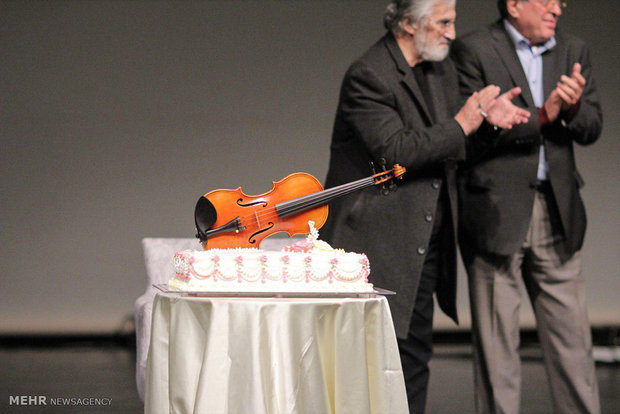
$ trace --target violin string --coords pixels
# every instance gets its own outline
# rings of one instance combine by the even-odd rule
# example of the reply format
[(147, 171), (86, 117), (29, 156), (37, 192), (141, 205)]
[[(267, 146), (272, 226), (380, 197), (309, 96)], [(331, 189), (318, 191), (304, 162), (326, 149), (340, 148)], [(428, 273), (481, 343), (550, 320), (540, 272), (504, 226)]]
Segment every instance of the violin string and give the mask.
[(373, 184), (374, 180), (363, 180), (363, 182), (356, 182), (346, 188), (340, 188), (336, 191), (309, 195), (308, 202), (291, 203), (289, 202), (280, 203), (281, 205), (282, 214), (287, 215), (293, 214), (297, 212), (305, 210), (307, 204), (323, 204), (334, 198), (342, 196), (366, 187)]
[(255, 219), (251, 221), (267, 221), (279, 216), (283, 217), (303, 211), (317, 205), (323, 204), (333, 198), (343, 196), (362, 188), (375, 184), (373, 177), (362, 179), (355, 182), (325, 190), (295, 199), (282, 202), (273, 207), (257, 212), (253, 215), (248, 215), (240, 218), (241, 221)]
[[(329, 189), (320, 191), (276, 204), (274, 207), (270, 207), (239, 218), (241, 225), (245, 227), (249, 227), (248, 221), (255, 223), (267, 222), (281, 215), (283, 216), (292, 214), (310, 208), (314, 205), (318, 205), (322, 204), (331, 198), (336, 192), (338, 197), (345, 195), (370, 185), (374, 185), (374, 177), (369, 177), (358, 181)], [(282, 211), (278, 215), (278, 205)]]
[[(249, 215), (239, 218), (242, 220), (257, 218), (260, 220), (268, 220), (278, 216), (278, 209), (280, 209), (280, 215), (285, 216), (312, 206), (314, 204), (320, 204), (324, 201), (332, 198), (333, 194), (341, 192), (342, 193), (337, 195), (343, 195), (347, 194), (374, 182), (374, 180), (364, 179), (356, 182), (326, 190), (324, 190), (294, 199), (285, 201), (277, 204), (273, 207), (262, 210), (253, 215)], [(347, 186), (350, 188), (341, 188)]]
[[(294, 214), (309, 209), (318, 205), (325, 204), (333, 198), (337, 198), (366, 187), (379, 184), (395, 177), (392, 174), (394, 170), (389, 170), (372, 176), (325, 190), (320, 190), (316, 192), (278, 203), (271, 207), (259, 211), (255, 211), (251, 214), (236, 218), (241, 226), (246, 228), (260, 228), (263, 223), (278, 217), (283, 217)], [(380, 178), (386, 178), (379, 182)], [(247, 221), (251, 220), (251, 224)], [(280, 215), (277, 211), (280, 210)]]

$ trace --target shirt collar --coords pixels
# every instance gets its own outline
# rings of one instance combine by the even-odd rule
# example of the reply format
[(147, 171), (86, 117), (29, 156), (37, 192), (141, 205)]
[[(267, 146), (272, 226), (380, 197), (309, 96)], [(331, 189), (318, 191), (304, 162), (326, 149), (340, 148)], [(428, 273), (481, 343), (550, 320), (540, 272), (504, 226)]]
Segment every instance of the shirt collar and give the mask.
[(509, 36), (517, 49), (522, 48), (525, 44), (534, 54), (539, 55), (551, 49), (556, 46), (556, 41), (555, 36), (548, 39), (545, 43), (540, 46), (532, 46), (529, 40), (522, 35), (507, 19), (504, 19), (503, 22), (505, 28)]

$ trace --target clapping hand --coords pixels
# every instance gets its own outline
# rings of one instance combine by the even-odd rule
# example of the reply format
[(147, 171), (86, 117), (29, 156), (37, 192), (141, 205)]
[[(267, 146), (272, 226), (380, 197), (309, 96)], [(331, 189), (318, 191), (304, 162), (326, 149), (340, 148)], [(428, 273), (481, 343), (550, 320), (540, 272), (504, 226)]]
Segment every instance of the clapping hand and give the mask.
[(467, 100), (464, 105), (455, 116), (455, 120), (459, 123), (466, 135), (468, 135), (477, 130), (487, 115), (483, 108), (492, 103), (499, 94), (500, 88), (494, 85), (489, 85), (481, 90), (473, 93)]
[(522, 92), (518, 86), (501, 95), (495, 99), (487, 103), (488, 107), (481, 106), (481, 111), (486, 112), (486, 119), (488, 123), (496, 127), (504, 129), (510, 129), (515, 125), (527, 122), (530, 116), (530, 112), (513, 104), (511, 101)]
[(558, 94), (562, 100), (562, 110), (567, 111), (580, 100), (582, 94), (586, 83), (585, 79), (581, 73), (581, 66), (579, 63), (575, 63), (573, 67), (573, 71), (570, 77), (562, 74), (560, 82), (558, 82), (556, 89)]
[(580, 100), (586, 83), (585, 79), (581, 73), (581, 65), (575, 62), (571, 76), (562, 75), (560, 80), (546, 101), (544, 107), (550, 122), (556, 121), (561, 111), (567, 111)]

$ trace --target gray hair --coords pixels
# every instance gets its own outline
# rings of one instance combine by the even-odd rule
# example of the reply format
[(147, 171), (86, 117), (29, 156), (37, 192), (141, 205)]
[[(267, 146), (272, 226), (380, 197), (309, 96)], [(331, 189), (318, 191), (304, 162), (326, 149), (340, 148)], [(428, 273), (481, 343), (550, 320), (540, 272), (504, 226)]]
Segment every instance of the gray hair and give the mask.
[(431, 15), (434, 5), (440, 2), (453, 3), (457, 0), (395, 0), (390, 2), (386, 8), (383, 18), (383, 21), (385, 28), (395, 34), (401, 33), (404, 29), (402, 22), (404, 17), (408, 15), (410, 23), (417, 23), (421, 22)]

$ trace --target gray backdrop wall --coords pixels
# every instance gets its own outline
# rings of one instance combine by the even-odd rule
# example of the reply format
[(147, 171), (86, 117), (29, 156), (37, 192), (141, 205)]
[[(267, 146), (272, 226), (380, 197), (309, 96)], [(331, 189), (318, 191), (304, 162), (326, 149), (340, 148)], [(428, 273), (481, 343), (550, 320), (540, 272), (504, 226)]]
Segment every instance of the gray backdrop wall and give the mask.
[[(381, 16), (387, 0), (240, 1), (0, 1), (0, 135), (0, 333), (113, 332), (131, 312), (134, 299), (145, 289), (145, 274), (140, 241), (144, 237), (193, 237), (193, 206), (200, 195), (212, 189), (241, 187), (251, 195), (269, 190), (272, 181), (299, 170), (325, 179), (330, 135), (340, 81), (348, 65), (383, 33)], [(574, 0), (562, 19), (562, 25), (585, 39), (590, 44), (605, 115), (604, 135), (596, 145), (576, 151), (587, 184), (584, 191), (590, 222), (584, 253), (591, 313), (594, 324), (620, 323), (619, 287), (620, 165), (618, 78), (618, 1)], [(461, 0), (457, 6), (459, 34), (496, 18), (495, 0)], [(459, 297), (465, 328), (468, 324), (465, 277), (461, 277)], [(453, 327), (439, 315), (439, 327)], [(532, 323), (526, 306), (524, 324)]]

